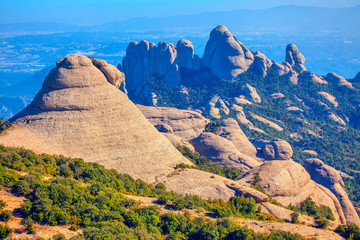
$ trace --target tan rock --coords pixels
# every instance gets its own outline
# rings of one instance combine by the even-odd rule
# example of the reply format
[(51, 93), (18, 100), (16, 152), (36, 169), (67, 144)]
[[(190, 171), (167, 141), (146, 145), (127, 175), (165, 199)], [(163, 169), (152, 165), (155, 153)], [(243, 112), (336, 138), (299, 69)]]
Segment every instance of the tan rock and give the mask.
[[(119, 171), (150, 182), (154, 181), (157, 174), (167, 174), (173, 171), (175, 165), (182, 162), (192, 164), (186, 159), (172, 146), (170, 142), (149, 123), (128, 97), (107, 81), (105, 75), (95, 66), (89, 58), (83, 56), (73, 55), (60, 60), (45, 80), (42, 88), (29, 106), (11, 119), (13, 123), (24, 127), (39, 139), (46, 139), (47, 148), (53, 149), (49, 153), (60, 153), (65, 156), (82, 158), (89, 162), (98, 162), (108, 168), (113, 168)], [(9, 131), (8, 135), (1, 138), (0, 142), (8, 146), (13, 146), (29, 148), (39, 152), (48, 152), (43, 147), (33, 145), (33, 141), (25, 136), (23, 141), (9, 141), (13, 131)]]
[(328, 93), (323, 91), (318, 92), (319, 95), (323, 97), (328, 101), (335, 107), (338, 107), (339, 104), (338, 103), (336, 100), (336, 97), (335, 97)]
[(252, 168), (261, 164), (258, 161), (238, 151), (234, 144), (229, 140), (225, 138), (221, 137), (209, 132), (201, 133), (200, 136), (192, 140), (193, 145), (196, 151), (202, 155), (208, 158), (208, 160), (219, 163), (219, 164), (238, 168), (244, 171), (247, 171)]
[(274, 129), (278, 131), (283, 131), (283, 128), (281, 127), (277, 124), (265, 118), (260, 116), (253, 113), (251, 113), (251, 116), (261, 122)]
[(330, 72), (325, 76), (325, 80), (328, 82), (338, 86), (345, 86), (349, 88), (353, 88), (352, 84), (348, 81), (346, 80), (342, 77), (332, 72)]
[(276, 99), (283, 98), (286, 96), (284, 94), (280, 93), (274, 93), (270, 95), (273, 99)]
[(315, 183), (311, 178), (308, 172), (299, 164), (291, 160), (280, 161), (274, 160), (276, 161), (270, 161), (265, 163), (259, 167), (254, 168), (244, 175), (238, 182), (245, 185), (249, 185), (253, 183), (255, 174), (258, 172), (261, 180), (258, 184), (266, 190), (264, 191), (284, 206), (292, 205), (296, 206), (303, 201), (310, 197), (318, 204), (322, 204), (329, 207), (333, 212), (337, 222), (344, 224), (344, 214), (339, 202), (334, 194), (328, 189), (321, 185)]
[(266, 144), (263, 148), (263, 152), (266, 159), (271, 160), (286, 160), (291, 158), (293, 154), (293, 151), (291, 145), (287, 142), (283, 140), (279, 139), (274, 141), (273, 140), (270, 144)]
[(292, 43), (286, 47), (286, 57), (285, 61), (289, 63), (292, 67), (296, 67), (298, 68), (300, 72), (305, 71), (306, 71), (306, 69), (303, 64), (304, 64), (305, 60), (304, 56), (300, 53), (296, 45)]
[(308, 171), (312, 179), (317, 183), (329, 189), (339, 200), (347, 223), (354, 223), (360, 226), (360, 220), (358, 215), (347, 194), (344, 189), (345, 184), (344, 183), (339, 172), (335, 169), (323, 163), (320, 159), (313, 158), (311, 159), (307, 159), (304, 164), (305, 169)]
[(106, 61), (92, 58), (91, 60), (96, 67), (99, 68), (109, 82), (118, 88), (119, 88), (122, 82), (125, 81), (125, 77), (124, 73), (120, 72), (116, 67), (107, 63)]
[(222, 120), (221, 125), (220, 136), (229, 140), (234, 144), (236, 148), (239, 152), (256, 159), (257, 150), (256, 149), (253, 144), (249, 141), (247, 137), (242, 130), (235, 119), (231, 118), (227, 118), (227, 119)]
[(238, 75), (246, 71), (249, 67), (253, 61), (254, 57), (252, 53), (241, 43), (237, 41), (225, 26), (220, 25), (211, 31), (209, 40), (208, 40), (202, 60), (202, 65), (206, 67), (212, 71), (219, 79), (233, 79)]
[(257, 92), (255, 88), (248, 84), (247, 84), (243, 87), (245, 95), (249, 98), (255, 103), (261, 103), (261, 99)]
[(346, 124), (344, 120), (332, 112), (329, 112), (328, 114), (328, 118), (333, 121), (333, 122), (338, 123), (344, 126), (346, 126)]
[(139, 105), (137, 106), (147, 119), (154, 125), (169, 125), (173, 131), (174, 135), (175, 135), (186, 140), (190, 140), (200, 135), (200, 133), (204, 131), (206, 126), (209, 121), (205, 118), (199, 113), (194, 111), (186, 110), (182, 110), (174, 108), (166, 107), (154, 107)]

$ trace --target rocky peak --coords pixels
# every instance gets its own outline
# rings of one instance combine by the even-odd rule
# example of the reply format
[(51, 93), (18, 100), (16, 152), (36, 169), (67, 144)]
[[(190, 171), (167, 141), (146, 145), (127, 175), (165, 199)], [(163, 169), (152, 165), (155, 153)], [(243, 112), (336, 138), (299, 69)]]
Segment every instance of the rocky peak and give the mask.
[(332, 72), (330, 72), (325, 76), (325, 80), (328, 82), (338, 86), (345, 86), (349, 88), (353, 88), (352, 84), (348, 81), (343, 78), (343, 77), (336, 74)]
[[(299, 72), (306, 71), (306, 69), (304, 65), (303, 65), (305, 62), (305, 58), (299, 51), (296, 45), (292, 43), (286, 46), (286, 57), (285, 61), (290, 64), (294, 69), (295, 66), (295, 70), (298, 70)], [(296, 69), (297, 68), (299, 69)]]
[(241, 43), (237, 41), (225, 26), (220, 25), (211, 31), (209, 40), (208, 40), (202, 60), (202, 64), (209, 69), (220, 79), (233, 79), (238, 75), (246, 71), (254, 60), (253, 54)]
[(179, 68), (184, 68), (194, 70), (196, 70), (200, 68), (200, 61), (199, 57), (194, 53), (193, 43), (188, 40), (182, 39), (180, 40), (179, 40), (176, 46), (177, 53), (177, 57), (176, 62), (178, 64)]

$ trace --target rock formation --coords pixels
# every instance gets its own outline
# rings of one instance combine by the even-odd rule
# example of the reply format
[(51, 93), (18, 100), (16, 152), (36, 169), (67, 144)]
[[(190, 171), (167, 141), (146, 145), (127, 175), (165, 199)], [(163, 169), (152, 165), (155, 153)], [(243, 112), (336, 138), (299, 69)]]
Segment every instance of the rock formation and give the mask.
[(342, 77), (332, 72), (330, 72), (325, 76), (325, 80), (328, 82), (338, 86), (345, 86), (349, 88), (353, 88), (352, 84), (348, 81), (346, 80)]
[(298, 72), (302, 72), (307, 70), (306, 69), (303, 64), (304, 64), (305, 60), (304, 56), (300, 53), (296, 45), (292, 43), (286, 47), (286, 57), (285, 61), (290, 64), (293, 68), (296, 68), (293, 70), (298, 70)]
[(230, 118), (222, 120), (221, 125), (220, 136), (227, 139), (231, 141), (239, 152), (253, 158), (256, 158), (257, 151), (253, 144), (250, 142), (238, 124), (236, 120), (232, 118)]
[[(28, 148), (38, 153), (59, 154), (70, 157), (79, 157), (88, 162), (95, 162), (120, 172), (129, 174), (135, 178), (139, 178), (153, 184), (162, 182), (166, 185), (167, 189), (186, 194), (197, 194), (201, 197), (208, 198), (220, 198), (226, 200), (237, 194), (245, 194), (252, 197), (253, 190), (246, 194), (246, 188), (238, 183), (219, 176), (194, 169), (175, 170), (176, 165), (182, 163), (193, 165), (190, 161), (183, 157), (161, 133), (143, 116), (138, 108), (130, 101), (126, 95), (117, 88), (119, 84), (118, 78), (113, 76), (121, 76), (120, 72), (112, 72), (113, 68), (102, 61), (100, 67), (95, 66), (99, 61), (84, 56), (72, 55), (58, 61), (56, 66), (45, 79), (43, 86), (29, 106), (11, 119), (15, 126), (0, 135), (0, 144), (7, 146)], [(180, 122), (184, 121), (202, 128), (206, 120), (194, 112), (181, 111), (177, 113), (167, 109), (163, 110), (173, 112), (173, 116), (184, 117)], [(186, 124), (182, 124), (178, 127), (164, 124), (157, 128), (171, 135), (184, 126), (184, 136), (195, 136), (200, 133), (193, 131), (186, 131)]]
[[(106, 75), (113, 76), (121, 76), (120, 72), (104, 62), (77, 55), (73, 55), (57, 61), (57, 67), (52, 70), (46, 78), (41, 89), (30, 105), (11, 119), (13, 123), (27, 128), (41, 139), (46, 139), (46, 144), (52, 148), (54, 153), (72, 157), (81, 157), (87, 161), (100, 163), (109, 168), (115, 168), (122, 172), (128, 173), (137, 178), (141, 178), (147, 181), (155, 181), (154, 171), (163, 174), (168, 174), (175, 165), (182, 162), (190, 163), (177, 152), (164, 136), (160, 135), (156, 129), (149, 123), (127, 96), (117, 89), (120, 81), (115, 81), (116, 87), (108, 81)], [(16, 142), (7, 142), (3, 140), (5, 144), (17, 146)], [(99, 68), (95, 66), (93, 62), (101, 64)], [(160, 160), (164, 160), (163, 164), (158, 164)], [(147, 166), (146, 169), (138, 166)], [(36, 150), (42, 152), (41, 148)], [(102, 69), (108, 70), (103, 72)], [(23, 147), (27, 147), (26, 143)]]
[(196, 151), (202, 155), (207, 157), (211, 161), (219, 163), (221, 165), (225, 165), (238, 168), (244, 171), (247, 171), (252, 168), (261, 164), (257, 160), (242, 153), (236, 148), (233, 142), (227, 139), (209, 132), (201, 133), (200, 136), (192, 140), (193, 145)]
[(261, 99), (257, 92), (255, 88), (248, 84), (247, 84), (243, 87), (244, 90), (244, 94), (255, 103), (261, 103)]
[(279, 139), (274, 141), (273, 141), (270, 143), (265, 145), (262, 149), (265, 159), (270, 160), (287, 160), (291, 158), (293, 154), (293, 151), (291, 145), (287, 142), (283, 140)]
[(179, 84), (181, 82), (179, 69), (184, 68), (192, 70), (196, 70), (200, 68), (200, 61), (198, 56), (194, 54), (194, 50), (191, 41), (181, 39), (177, 44), (175, 48), (173, 44), (165, 42), (159, 42), (157, 46), (153, 43), (148, 43), (147, 41), (135, 42), (130, 43), (126, 51), (126, 55), (122, 62), (122, 68), (126, 76), (127, 88), (130, 98), (136, 102), (148, 105), (155, 105), (153, 101), (152, 87), (147, 80), (151, 76), (156, 76), (155, 81), (164, 80), (168, 87), (173, 87)]
[(199, 113), (192, 111), (166, 107), (154, 107), (138, 105), (137, 106), (147, 119), (154, 125), (167, 125), (171, 127), (173, 134), (177, 136), (186, 140), (190, 140), (197, 137), (204, 131), (206, 126), (209, 121), (205, 118)]
[(206, 67), (212, 71), (219, 79), (226, 79), (230, 80), (234, 78), (238, 75), (246, 71), (252, 63), (254, 59), (254, 55), (241, 43), (235, 39), (225, 26), (220, 25), (211, 31), (209, 40), (208, 40), (202, 60), (202, 65)]
[(360, 221), (359, 217), (348, 196), (344, 189), (345, 185), (339, 172), (335, 169), (325, 164), (319, 159), (314, 158), (312, 159), (307, 159), (304, 164), (305, 168), (310, 175), (312, 180), (321, 185), (331, 190), (332, 193), (336, 196), (340, 203), (344, 213), (345, 219), (346, 217), (347, 224), (354, 223), (360, 226)]
[(256, 167), (249, 171), (243, 178), (238, 181), (242, 184), (252, 184), (254, 181), (254, 175), (258, 173), (261, 180), (258, 184), (265, 189), (265, 192), (284, 206), (288, 206), (291, 204), (296, 207), (298, 205), (303, 201), (310, 197), (318, 204), (321, 204), (330, 207), (338, 223), (345, 224), (347, 219), (344, 216), (344, 211), (335, 195), (329, 190), (323, 186), (314, 182), (303, 166), (291, 160), (272, 160), (274, 161), (269, 161), (259, 167)]

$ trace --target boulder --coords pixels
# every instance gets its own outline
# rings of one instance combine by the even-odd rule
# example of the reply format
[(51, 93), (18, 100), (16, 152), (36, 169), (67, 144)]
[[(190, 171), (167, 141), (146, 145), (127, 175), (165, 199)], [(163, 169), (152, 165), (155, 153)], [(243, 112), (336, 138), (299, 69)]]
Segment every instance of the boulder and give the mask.
[(153, 107), (140, 105), (136, 105), (144, 115), (154, 126), (159, 125), (163, 126), (168, 125), (172, 130), (174, 135), (175, 135), (186, 140), (190, 140), (197, 137), (204, 131), (206, 126), (209, 121), (205, 118), (199, 113), (194, 111), (186, 110), (182, 110), (174, 108), (166, 107)]
[(339, 86), (345, 86), (349, 88), (353, 88), (352, 84), (348, 81), (346, 80), (342, 77), (332, 72), (330, 72), (325, 76), (325, 80), (330, 83)]
[(266, 144), (262, 149), (265, 159), (270, 160), (286, 160), (291, 158), (293, 154), (293, 151), (291, 145), (287, 142), (283, 140), (279, 139), (274, 141), (273, 140), (270, 144)]
[(201, 133), (200, 136), (192, 140), (192, 143), (196, 151), (202, 155), (208, 158), (208, 160), (219, 163), (220, 165), (224, 165), (238, 168), (244, 171), (247, 171), (252, 168), (261, 165), (258, 161), (253, 158), (246, 155), (238, 151), (233, 142), (227, 139), (209, 132)]
[(360, 226), (360, 220), (358, 215), (347, 194), (344, 188), (345, 185), (339, 172), (335, 169), (323, 163), (320, 159), (312, 158), (313, 159), (308, 159), (304, 162), (304, 166), (307, 171), (310, 175), (312, 180), (321, 185), (327, 188), (336, 196), (340, 203), (344, 213), (346, 219), (346, 223), (349, 224), (354, 223)]
[(252, 63), (254, 59), (253, 54), (241, 43), (235, 39), (225, 26), (220, 25), (211, 31), (209, 41), (208, 39), (203, 57), (201, 61), (203, 66), (211, 70), (213, 74), (217, 76), (220, 79), (227, 79), (229, 80), (234, 78), (240, 74), (246, 71)]
[(296, 71), (301, 72), (306, 71), (306, 69), (303, 64), (305, 63), (305, 58), (299, 51), (296, 45), (292, 43), (286, 46), (286, 56), (285, 61), (291, 65)]

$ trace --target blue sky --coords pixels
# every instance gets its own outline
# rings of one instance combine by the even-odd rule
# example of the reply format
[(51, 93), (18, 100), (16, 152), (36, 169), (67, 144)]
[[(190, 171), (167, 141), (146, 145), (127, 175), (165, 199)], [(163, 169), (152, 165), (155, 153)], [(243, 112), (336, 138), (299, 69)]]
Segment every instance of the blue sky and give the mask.
[(157, 17), (177, 15), (193, 14), (212, 11), (225, 11), (241, 9), (261, 9), (290, 4), (306, 6), (335, 7), (348, 7), (360, 5), (360, 0), (221, 0), (125, 0), (0, 0), (0, 23), (31, 22), (36, 21), (53, 22), (72, 23), (86, 25), (103, 23), (112, 21), (123, 20), (135, 17)]

